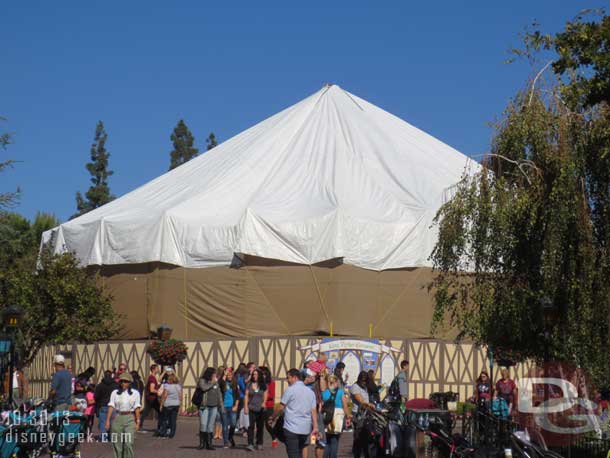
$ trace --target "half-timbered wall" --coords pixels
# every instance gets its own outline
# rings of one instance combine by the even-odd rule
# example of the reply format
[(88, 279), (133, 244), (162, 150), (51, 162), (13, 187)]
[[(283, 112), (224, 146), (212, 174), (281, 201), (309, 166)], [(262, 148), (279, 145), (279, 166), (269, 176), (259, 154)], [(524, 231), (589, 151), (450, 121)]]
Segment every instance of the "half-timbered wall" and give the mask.
[[(409, 398), (425, 398), (435, 391), (454, 391), (459, 393), (461, 401), (473, 395), (474, 382), (481, 370), (488, 370), (488, 363), (485, 350), (472, 344), (458, 344), (436, 340), (378, 339), (379, 343), (395, 349), (377, 360), (377, 379), (387, 381), (390, 374), (381, 374), (385, 370), (392, 369), (391, 378), (398, 372), (401, 359), (410, 360), (409, 387)], [(285, 378), (287, 370), (293, 367), (302, 367), (305, 361), (313, 356), (312, 351), (304, 348), (320, 341), (318, 337), (256, 337), (239, 339), (215, 339), (196, 341), (185, 341), (188, 348), (188, 358), (177, 366), (177, 374), (184, 388), (183, 408), (188, 406), (198, 378), (205, 368), (211, 365), (215, 367), (221, 365), (235, 367), (241, 362), (252, 362), (269, 367), (276, 380), (278, 401), (286, 386)], [(152, 362), (146, 351), (147, 341), (109, 341), (89, 345), (79, 344), (44, 347), (27, 371), (32, 396), (46, 397), (53, 369), (53, 355), (61, 352), (66, 358), (66, 363), (75, 375), (91, 366), (96, 368), (98, 377), (103, 370), (116, 368), (122, 362), (126, 363), (130, 371), (135, 369), (145, 380)], [(511, 375), (515, 378), (523, 376), (530, 367), (524, 365), (511, 368)], [(350, 350), (341, 350), (338, 357), (343, 358), (347, 352), (362, 360), (362, 351)], [(499, 373), (494, 370), (494, 379)]]

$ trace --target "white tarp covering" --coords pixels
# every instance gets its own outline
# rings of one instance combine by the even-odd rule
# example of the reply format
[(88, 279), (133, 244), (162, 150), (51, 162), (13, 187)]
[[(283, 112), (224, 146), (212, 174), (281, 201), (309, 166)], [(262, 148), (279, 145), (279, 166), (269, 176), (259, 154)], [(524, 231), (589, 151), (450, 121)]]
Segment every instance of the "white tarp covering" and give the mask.
[(52, 242), (56, 252), (74, 251), (84, 265), (109, 265), (158, 261), (185, 267), (204, 267), (230, 264), (236, 254), (246, 254), (303, 264), (311, 264), (334, 258), (343, 258), (343, 262), (367, 269), (380, 270), (392, 268), (430, 266), (429, 257), (436, 239), (436, 232), (430, 225), (448, 189), (458, 181), (469, 167), (477, 167), (465, 155), (398, 118), (335, 85), (325, 87), (309, 97), (241, 133), (200, 156), (104, 206), (45, 233), (42, 243)]

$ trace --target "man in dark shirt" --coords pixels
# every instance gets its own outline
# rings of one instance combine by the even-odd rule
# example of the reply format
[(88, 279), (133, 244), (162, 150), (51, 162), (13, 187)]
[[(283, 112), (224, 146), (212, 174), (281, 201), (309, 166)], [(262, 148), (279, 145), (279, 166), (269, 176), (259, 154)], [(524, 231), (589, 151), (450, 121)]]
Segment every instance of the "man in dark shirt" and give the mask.
[(50, 390), (49, 398), (55, 401), (55, 411), (64, 411), (68, 410), (71, 403), (72, 385), (72, 376), (70, 372), (65, 369), (65, 360), (63, 355), (55, 355), (54, 362), (55, 373), (53, 376), (51, 383), (51, 392)]
[(104, 372), (104, 377), (100, 383), (96, 387), (94, 393), (94, 397), (96, 404), (96, 411), (99, 418), (100, 440), (105, 443), (108, 439), (108, 434), (105, 427), (108, 411), (108, 404), (110, 400), (111, 394), (118, 386), (114, 380), (111, 371), (108, 370)]

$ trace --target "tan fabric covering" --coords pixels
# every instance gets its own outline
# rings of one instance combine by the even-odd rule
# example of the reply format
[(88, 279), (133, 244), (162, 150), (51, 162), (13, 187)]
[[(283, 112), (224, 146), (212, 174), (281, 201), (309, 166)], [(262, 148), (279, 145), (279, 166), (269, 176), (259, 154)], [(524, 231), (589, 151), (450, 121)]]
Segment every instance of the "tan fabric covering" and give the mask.
[(197, 339), (226, 336), (230, 337), (329, 334), (333, 330), (334, 335), (349, 335), (368, 336), (370, 324), (375, 336), (398, 336), (408, 338), (429, 338), (433, 308), (432, 297), (425, 288), (432, 275), (430, 268), (419, 268), (373, 271), (331, 261), (312, 266), (301, 265), (247, 256), (235, 266), (191, 269), (156, 263), (134, 265), (104, 266), (101, 270), (102, 281), (114, 297), (114, 305), (117, 312), (125, 316), (125, 326), (119, 338), (143, 338), (162, 324), (172, 326), (174, 338)]

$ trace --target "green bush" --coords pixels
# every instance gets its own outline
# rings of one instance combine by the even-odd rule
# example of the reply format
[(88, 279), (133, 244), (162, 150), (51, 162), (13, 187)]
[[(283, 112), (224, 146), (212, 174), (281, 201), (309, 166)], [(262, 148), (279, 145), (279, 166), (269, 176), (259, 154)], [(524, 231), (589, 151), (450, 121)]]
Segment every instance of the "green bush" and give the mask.
[(456, 413), (459, 415), (464, 415), (467, 413), (472, 412), (476, 410), (476, 405), (472, 403), (468, 402), (458, 402), (457, 404), (457, 408)]

